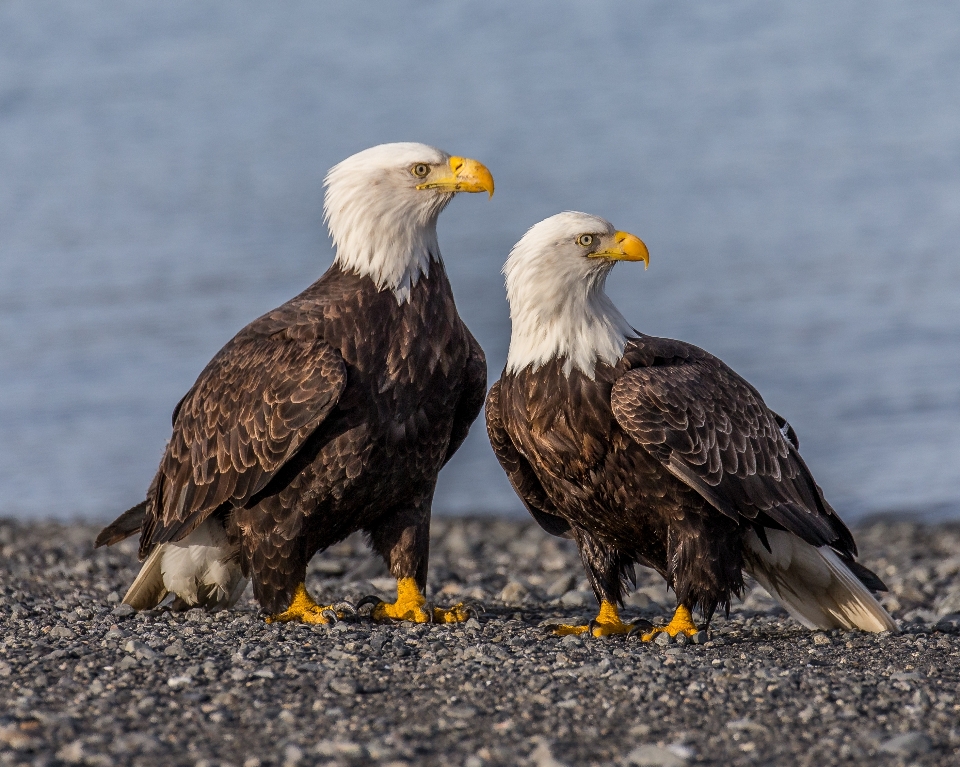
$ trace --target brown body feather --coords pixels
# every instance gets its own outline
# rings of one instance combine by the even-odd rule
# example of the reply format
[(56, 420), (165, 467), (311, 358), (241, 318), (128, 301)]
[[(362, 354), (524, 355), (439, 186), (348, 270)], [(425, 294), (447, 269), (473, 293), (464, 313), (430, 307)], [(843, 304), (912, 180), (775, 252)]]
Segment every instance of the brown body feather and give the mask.
[(656, 569), (676, 592), (680, 604), (701, 609), (708, 621), (718, 606), (728, 608), (732, 596), (743, 592), (744, 538), (752, 530), (763, 542), (765, 529), (786, 530), (814, 547), (829, 546), (872, 588), (883, 587), (874, 574), (853, 562), (856, 550), (852, 535), (826, 501), (798, 452), (796, 436), (785, 421), (766, 406), (757, 391), (721, 361), (694, 345), (641, 335), (629, 340), (617, 366), (597, 363), (594, 380), (575, 369), (565, 375), (562, 357), (536, 369), (528, 366), (517, 373), (505, 373), (487, 395), (486, 420), (491, 443), (514, 488), (538, 522), (550, 533), (576, 538), (597, 598), (619, 603), (635, 562)]
[[(370, 278), (343, 271), (337, 264), (303, 293), (248, 325), (213, 358), (173, 413), (173, 433), (142, 510), (141, 559), (163, 542), (181, 540), (210, 516), (221, 519), (230, 540), (239, 544), (242, 572), (253, 580), (254, 594), (264, 609), (276, 613), (287, 607), (312, 555), (358, 530), (366, 531), (396, 577), (415, 577), (422, 588), (426, 582), (430, 507), (438, 472), (463, 441), (484, 400), (487, 369), (482, 351), (458, 315), (443, 265), (435, 260), (401, 304), (390, 290), (379, 291)], [(128, 520), (108, 527), (97, 542), (114, 542), (119, 534), (136, 532)]]

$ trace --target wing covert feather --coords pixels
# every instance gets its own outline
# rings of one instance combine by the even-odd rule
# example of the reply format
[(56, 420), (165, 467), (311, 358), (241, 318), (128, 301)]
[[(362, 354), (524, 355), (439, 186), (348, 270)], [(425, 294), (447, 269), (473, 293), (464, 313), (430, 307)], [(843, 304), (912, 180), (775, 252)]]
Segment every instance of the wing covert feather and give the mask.
[(632, 342), (623, 356), (629, 367), (618, 379), (612, 388), (611, 405), (618, 424), (640, 445), (661, 462), (673, 475), (690, 486), (719, 511), (736, 519), (755, 520), (760, 514), (814, 545), (832, 545), (842, 551), (855, 552), (852, 536), (827, 503), (795, 447), (795, 433), (783, 419), (768, 408), (756, 390), (720, 360), (694, 346), (673, 341), (645, 337)]
[(186, 534), (224, 502), (240, 505), (257, 493), (295, 453), (335, 406), (346, 384), (346, 367), (338, 352), (320, 338), (298, 333), (282, 331), (268, 335), (251, 333), (238, 335), (209, 363), (175, 411), (173, 433), (158, 471), (159, 489), (141, 539), (141, 555), (149, 551), (154, 545)]

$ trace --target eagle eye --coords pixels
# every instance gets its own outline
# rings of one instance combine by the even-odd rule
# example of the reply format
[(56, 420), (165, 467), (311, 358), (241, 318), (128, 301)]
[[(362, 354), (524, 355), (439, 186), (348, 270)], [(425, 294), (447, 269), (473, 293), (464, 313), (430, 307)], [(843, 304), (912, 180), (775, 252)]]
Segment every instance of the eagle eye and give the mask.
[(427, 164), (419, 163), (410, 168), (413, 175), (419, 178), (423, 178), (427, 176), (429, 172), (429, 168)]
[(581, 234), (576, 240), (577, 244), (583, 247), (589, 247), (593, 244), (594, 240), (594, 236), (590, 234)]

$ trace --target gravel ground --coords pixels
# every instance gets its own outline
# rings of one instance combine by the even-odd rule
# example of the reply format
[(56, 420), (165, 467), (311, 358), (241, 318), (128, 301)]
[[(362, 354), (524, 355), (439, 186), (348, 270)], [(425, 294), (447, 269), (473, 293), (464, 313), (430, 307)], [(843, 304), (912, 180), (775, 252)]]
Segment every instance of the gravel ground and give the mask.
[[(960, 759), (960, 525), (927, 526), (897, 521), (878, 521), (856, 531), (864, 562), (885, 578), (892, 592), (883, 599), (903, 626), (900, 635), (805, 631), (792, 622), (758, 587), (714, 626), (705, 645), (645, 644), (634, 638), (554, 638), (542, 624), (553, 619), (589, 619), (596, 611), (572, 543), (548, 537), (532, 524), (488, 519), (434, 521), (430, 592), (436, 604), (482, 599), (487, 609), (479, 620), (456, 626), (376, 625), (366, 617), (342, 622), (331, 628), (264, 624), (248, 592), (236, 610), (213, 615), (159, 611), (132, 615), (118, 600), (138, 569), (132, 542), (92, 552), (93, 526), (0, 522), (0, 765), (354, 765), (588, 765), (787, 764), (956, 765)], [(358, 598), (370, 592), (392, 597), (393, 583), (359, 538), (351, 538), (313, 560), (307, 584), (321, 599)], [(674, 604), (657, 576), (645, 570), (625, 614), (666, 622)]]

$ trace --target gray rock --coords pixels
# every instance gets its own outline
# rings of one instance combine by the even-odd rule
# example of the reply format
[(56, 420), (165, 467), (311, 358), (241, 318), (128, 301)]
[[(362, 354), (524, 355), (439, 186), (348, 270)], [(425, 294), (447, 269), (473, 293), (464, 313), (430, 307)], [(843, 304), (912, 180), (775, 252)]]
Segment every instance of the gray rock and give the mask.
[(569, 591), (573, 589), (576, 583), (576, 578), (571, 572), (560, 576), (551, 583), (546, 592), (547, 597), (552, 598), (556, 598), (560, 597)]
[(909, 757), (929, 752), (932, 748), (932, 741), (926, 734), (916, 731), (911, 731), (892, 738), (881, 744), (879, 749), (881, 752), (899, 755)]
[(627, 764), (639, 767), (683, 767), (688, 763), (688, 759), (670, 749), (653, 744), (643, 744), (630, 751), (626, 757)]
[(63, 626), (55, 626), (50, 631), (48, 635), (53, 638), (64, 639), (72, 639), (76, 637), (75, 632), (68, 628)]
[(114, 617), (122, 619), (131, 617), (136, 613), (135, 609), (130, 605), (123, 602), (113, 609), (110, 614)]
[(338, 678), (331, 679), (328, 685), (330, 690), (340, 695), (348, 696), (355, 695), (359, 692), (359, 686), (355, 680), (347, 678)]
[(690, 637), (691, 643), (697, 645), (703, 645), (709, 640), (708, 631), (701, 630), (696, 633)]
[(595, 599), (593, 593), (580, 590), (572, 590), (565, 593), (560, 597), (559, 602), (563, 607), (581, 607), (588, 604)]
[(671, 644), (674, 642), (674, 638), (670, 636), (670, 634), (665, 631), (656, 634), (654, 639), (654, 643), (660, 646), (666, 646)]
[(517, 581), (509, 581), (501, 591), (498, 597), (503, 602), (508, 605), (520, 605), (529, 593), (525, 586)]

